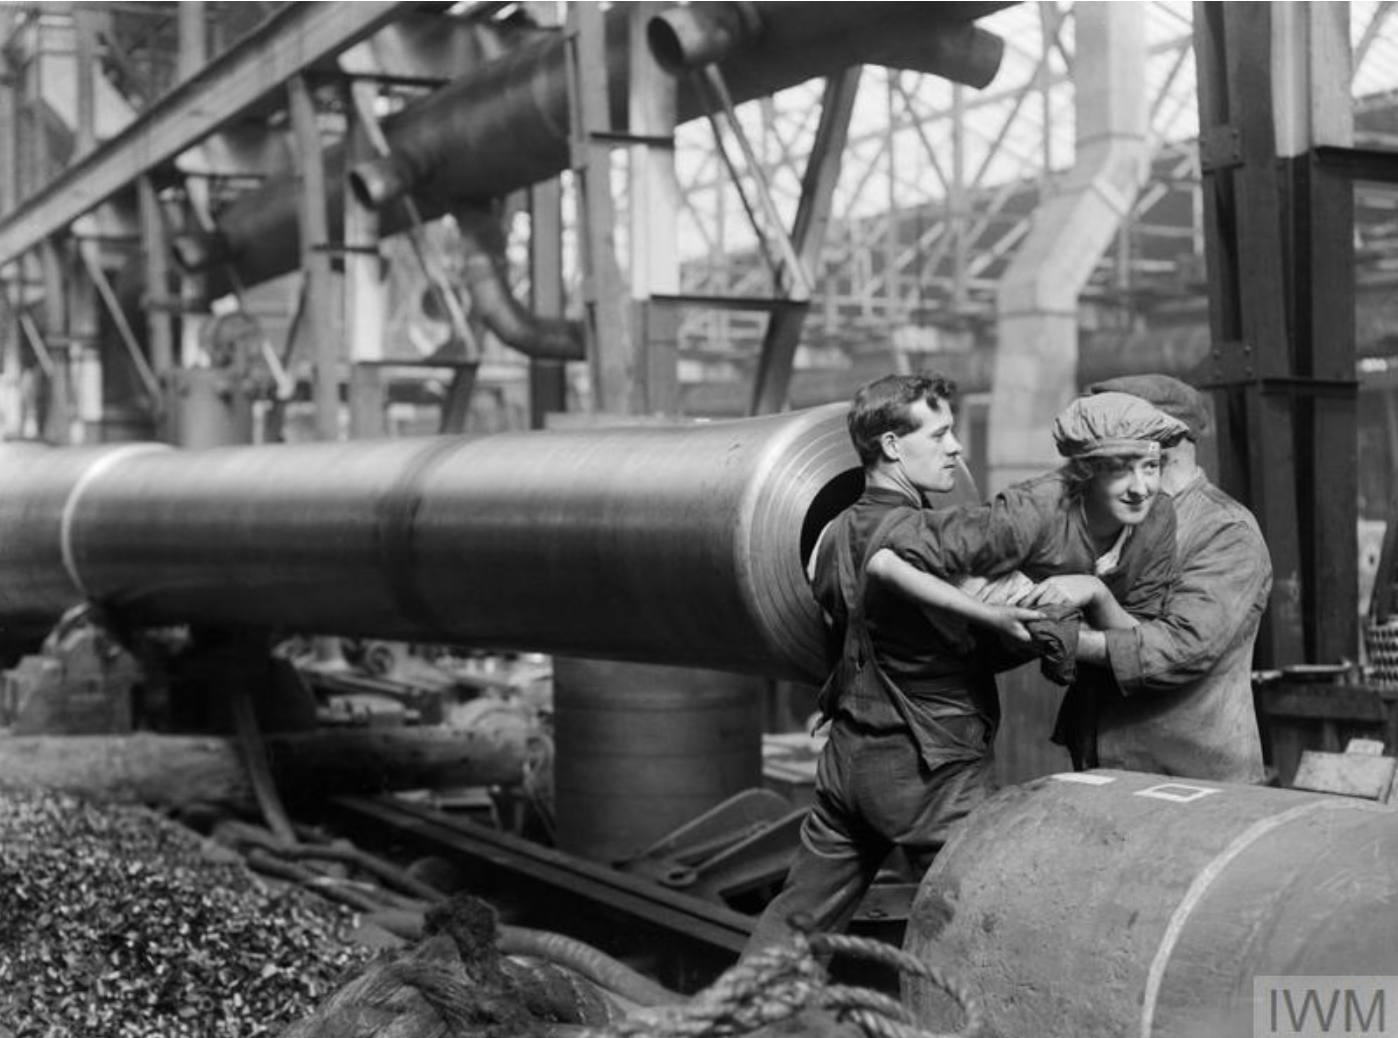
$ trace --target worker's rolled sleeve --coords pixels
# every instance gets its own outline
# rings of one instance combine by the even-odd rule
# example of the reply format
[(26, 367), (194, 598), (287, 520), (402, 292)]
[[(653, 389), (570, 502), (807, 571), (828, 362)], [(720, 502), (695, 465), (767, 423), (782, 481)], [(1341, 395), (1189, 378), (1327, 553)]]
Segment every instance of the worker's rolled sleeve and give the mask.
[(921, 512), (922, 566), (940, 577), (955, 579), (969, 575), (995, 577), (1048, 560), (1053, 547), (1046, 543), (1062, 529), (1062, 485), (1058, 479), (1044, 478), (1009, 487), (985, 504)]

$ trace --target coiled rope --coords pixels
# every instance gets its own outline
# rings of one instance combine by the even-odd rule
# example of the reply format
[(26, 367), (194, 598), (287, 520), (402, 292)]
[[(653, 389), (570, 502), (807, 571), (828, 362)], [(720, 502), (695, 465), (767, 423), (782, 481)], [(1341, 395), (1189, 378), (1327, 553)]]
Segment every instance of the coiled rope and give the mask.
[[(983, 1030), (984, 1018), (979, 1002), (959, 979), (923, 962), (900, 949), (878, 941), (846, 935), (824, 934), (808, 935), (795, 930), (792, 941), (762, 949), (723, 973), (712, 985), (682, 1004), (640, 1009), (604, 1028), (588, 1031), (589, 1038), (722, 1038), (746, 1034), (789, 1018), (806, 1009), (818, 1008), (857, 1026), (870, 1038), (974, 1038)], [(891, 997), (865, 988), (831, 984), (820, 958), (834, 953), (873, 961), (910, 975), (921, 977), (947, 993), (956, 1002), (965, 1019), (959, 1033), (938, 1035), (919, 1026), (907, 1008)]]

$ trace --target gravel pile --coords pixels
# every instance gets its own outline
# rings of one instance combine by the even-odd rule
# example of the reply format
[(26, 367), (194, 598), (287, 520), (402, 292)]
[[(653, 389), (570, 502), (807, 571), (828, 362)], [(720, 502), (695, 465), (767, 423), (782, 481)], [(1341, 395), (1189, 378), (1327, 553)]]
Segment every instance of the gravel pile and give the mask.
[(372, 954), (347, 942), (353, 914), (296, 887), (274, 888), (182, 826), (144, 809), (93, 803), (62, 795), (0, 793), (0, 1038), (121, 1038), (125, 1036), (228, 1038), (276, 1034), (310, 1012)]

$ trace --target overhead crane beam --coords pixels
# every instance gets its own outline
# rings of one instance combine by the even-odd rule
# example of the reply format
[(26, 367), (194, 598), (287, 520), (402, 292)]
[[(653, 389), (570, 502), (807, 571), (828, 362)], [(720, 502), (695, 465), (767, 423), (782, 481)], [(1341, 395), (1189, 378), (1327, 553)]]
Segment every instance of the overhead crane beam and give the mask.
[(0, 221), (0, 264), (12, 262), (134, 182), (139, 176), (168, 163), (280, 88), (291, 78), (327, 60), (416, 7), (417, 3), (370, 0), (351, 4), (299, 2), (286, 5), (190, 79), (156, 101), (119, 134), (78, 161)]

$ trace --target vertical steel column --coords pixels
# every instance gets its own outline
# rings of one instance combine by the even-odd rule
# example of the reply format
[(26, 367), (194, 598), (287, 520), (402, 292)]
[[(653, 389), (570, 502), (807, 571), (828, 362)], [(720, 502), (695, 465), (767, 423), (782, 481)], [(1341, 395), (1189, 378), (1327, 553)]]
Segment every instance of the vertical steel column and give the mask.
[(146, 290), (143, 302), (145, 312), (151, 364), (158, 377), (165, 377), (175, 366), (173, 309), (176, 302), (170, 291), (170, 271), (168, 237), (160, 201), (150, 175), (143, 175), (137, 179), (137, 187)]
[(92, 266), (100, 262), (101, 246), (96, 242), (73, 238), (66, 261), (65, 288), (69, 337), (69, 365), (75, 436), (78, 442), (100, 442), (103, 416), (102, 369), (108, 358), (103, 357), (100, 349), (97, 282), (88, 273), (89, 265), (83, 256), (92, 256)]
[(71, 441), (71, 424), (72, 420), (69, 347), (67, 322), (63, 252), (61, 245), (52, 239), (46, 239), (39, 250), (43, 289), (43, 336), (53, 362), (49, 377), (46, 414), (41, 433), (46, 440), (56, 445), (68, 445)]
[[(545, 319), (562, 317), (564, 312), (564, 292), (562, 258), (562, 188), (556, 178), (532, 186), (528, 191), (530, 220), (529, 263), (530, 306), (534, 314)], [(564, 361), (530, 357), (528, 364), (530, 412), (530, 428), (544, 428), (547, 414), (566, 411), (567, 404), (566, 366)]]
[(615, 249), (615, 210), (610, 188), (610, 125), (603, 14), (598, 4), (568, 4), (566, 23), (570, 102), (570, 160), (576, 180), (577, 220), (582, 247), (583, 302), (594, 411), (632, 414), (640, 412), (643, 405), (637, 364), (623, 299)]
[[(23, 435), (24, 409), (22, 370), (22, 332), (18, 320), (24, 296), (24, 265), (22, 259), (0, 269), (0, 302), (4, 302), (4, 311), (0, 318), (0, 388), (7, 406), (1, 433), (8, 435)], [(18, 111), (15, 76), (8, 60), (0, 57), (0, 212), (10, 212), (17, 202)], [(7, 39), (14, 25), (14, 15), (4, 10), (0, 15), (0, 33)]]
[[(190, 362), (198, 355), (204, 325), (208, 319), (208, 275), (187, 273), (179, 275), (179, 344), (173, 359), (175, 366)], [(178, 45), (176, 72), (181, 83), (189, 79), (206, 66), (209, 60), (208, 26), (205, 0), (181, 0), (176, 6)], [(184, 181), (189, 217), (205, 230), (210, 228), (209, 181), (199, 178), (189, 178)]]
[(1272, 600), (1258, 637), (1257, 659), (1269, 667), (1304, 661), (1308, 647), (1302, 608), (1302, 571), (1296, 465), (1295, 414), (1286, 380), (1294, 373), (1283, 264), (1287, 244), (1278, 215), (1284, 202), (1273, 128), (1271, 5), (1194, 4), (1194, 33), (1200, 116), (1200, 159), (1205, 207), (1205, 246), (1213, 349), (1210, 379), (1215, 391), (1221, 486), (1254, 510), (1271, 552), (1274, 570)]
[(76, 120), (74, 142), (74, 158), (80, 158), (94, 149), (97, 143), (96, 126), (96, 95), (97, 31), (95, 23), (96, 12), (86, 2), (75, 2), (70, 4), (75, 51)]
[(900, 309), (900, 281), (898, 273), (899, 236), (902, 220), (899, 204), (898, 177), (897, 119), (894, 101), (898, 69), (888, 69), (885, 73), (885, 126), (883, 136), (883, 146), (886, 169), (886, 188), (882, 238), (883, 296), (884, 301), (882, 323), (889, 340), (893, 342), (893, 333)]
[[(351, 437), (370, 438), (386, 435), (386, 399), (380, 363), (384, 358), (384, 341), (387, 311), (379, 248), (379, 219), (377, 211), (361, 203), (354, 191), (344, 190), (344, 307), (349, 365), (349, 420)], [(351, 116), (347, 125), (347, 168), (377, 154), (363, 120)], [(351, 112), (362, 109), (371, 112), (375, 87), (371, 83), (351, 81), (346, 87)]]
[[(0, 212), (10, 213), (18, 203), (19, 158), (22, 153), (19, 143), (19, 105), (17, 75), (8, 57), (0, 56)], [(12, 28), (14, 16), (8, 12), (0, 12), (0, 30), (7, 38)]]
[(208, 59), (208, 48), (206, 14), (206, 3), (202, 0), (181, 0), (176, 9), (178, 41), (177, 64), (177, 76), (180, 81), (184, 81), (203, 68)]
[(299, 329), (314, 367), (313, 394), (316, 410), (316, 428), (319, 439), (335, 440), (339, 434), (341, 341), (339, 289), (333, 269), (327, 208), (326, 176), (314, 100), (304, 76), (295, 76), (287, 84), (290, 121), (302, 186), (299, 213), (303, 279)]
[[(968, 300), (967, 269), (969, 245), (967, 230), (968, 206), (966, 184), (966, 115), (965, 92), (961, 84), (952, 84), (951, 132), (952, 142), (951, 170), (947, 201), (948, 232), (951, 243), (952, 277), (952, 304), (954, 313), (960, 315), (964, 310)], [(1050, 135), (1045, 122), (1045, 138)]]
[[(529, 288), (529, 307), (534, 314), (543, 319), (562, 318), (565, 311), (565, 290), (562, 253), (563, 245), (562, 183), (553, 177), (526, 188), (530, 230), (528, 250)], [(547, 423), (547, 415), (567, 410), (567, 369), (564, 361), (529, 357), (528, 369), (530, 429), (543, 429)], [(557, 5), (549, 3), (528, 3), (524, 5), (540, 25), (556, 26), (559, 15)]]
[(1278, 152), (1283, 161), (1282, 208), (1289, 258), (1285, 297), (1289, 302), (1297, 394), (1297, 480), (1301, 541), (1303, 606), (1310, 658), (1323, 663), (1358, 658), (1358, 476), (1357, 469), (1358, 427), (1353, 186), (1345, 172), (1317, 161), (1317, 146), (1353, 147), (1349, 5), (1309, 3), (1273, 5), (1277, 25), (1273, 83), (1284, 85), (1277, 100)]
[(637, 351), (636, 366), (643, 412), (654, 414), (676, 414), (679, 408), (678, 353), (678, 316), (672, 307), (652, 303), (653, 295), (674, 295), (679, 291), (680, 275), (676, 223), (681, 204), (674, 163), (677, 83), (675, 77), (660, 68), (647, 44), (646, 27), (651, 17), (666, 5), (653, 2), (630, 4), (628, 126), (631, 134), (648, 139), (629, 148), (630, 293), (632, 301), (632, 337)]

